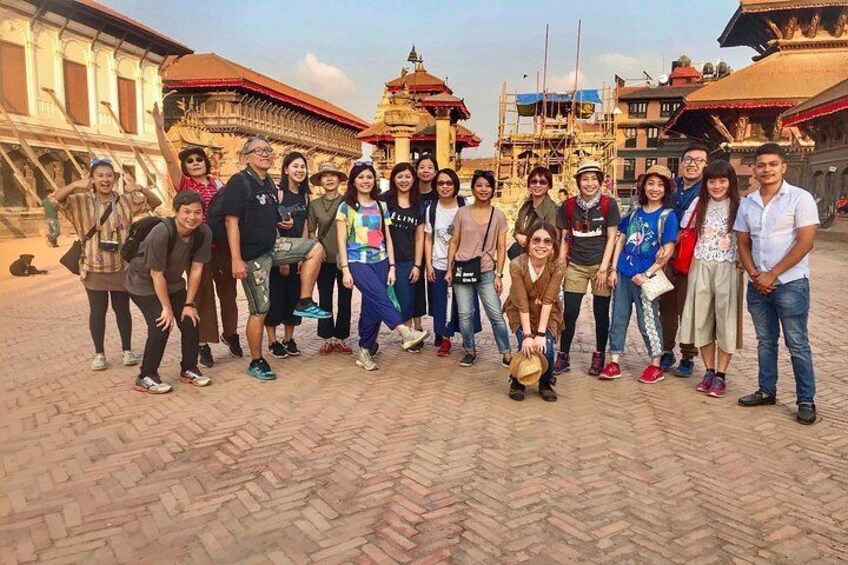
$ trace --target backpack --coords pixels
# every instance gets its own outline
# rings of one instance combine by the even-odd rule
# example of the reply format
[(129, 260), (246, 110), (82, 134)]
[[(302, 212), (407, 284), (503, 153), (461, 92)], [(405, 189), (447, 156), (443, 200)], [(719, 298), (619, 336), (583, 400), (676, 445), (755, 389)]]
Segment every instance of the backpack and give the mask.
[[(439, 200), (433, 200), (427, 207), (427, 214), (431, 228), (435, 231), (436, 206)], [(466, 203), (464, 197), (457, 196), (457, 202), (458, 208), (464, 207)]]
[[(120, 251), (122, 257), (125, 261), (129, 262), (136, 257), (140, 256), (139, 251), (141, 243), (158, 224), (164, 223), (169, 233), (168, 252), (167, 256), (169, 257), (175, 246), (177, 237), (176, 225), (173, 217), (166, 218), (162, 218), (155, 216), (148, 216), (132, 223), (129, 229), (129, 234)], [(192, 259), (202, 244), (203, 240), (202, 234), (199, 233), (199, 229), (195, 229), (191, 235), (192, 242), (190, 253)]]
[[(217, 245), (226, 245), (228, 241), (225, 224), (225, 215), (222, 210), (223, 206), (223, 196), (227, 186), (222, 187), (224, 188), (219, 189), (210, 201), (206, 211), (207, 219), (207, 224), (212, 231), (213, 237), (213, 242)], [(247, 222), (250, 207), (250, 201), (253, 196), (253, 192), (248, 179), (243, 178), (244, 183), (246, 184), (248, 195), (245, 202), (245, 213), (242, 221)]]

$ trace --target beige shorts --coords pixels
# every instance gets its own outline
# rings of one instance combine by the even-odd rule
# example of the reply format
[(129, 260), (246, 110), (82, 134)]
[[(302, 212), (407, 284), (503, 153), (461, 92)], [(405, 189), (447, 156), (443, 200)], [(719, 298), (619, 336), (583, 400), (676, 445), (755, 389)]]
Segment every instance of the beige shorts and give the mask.
[(740, 345), (741, 331), (739, 324), (741, 304), (740, 295), (741, 278), (735, 262), (700, 261), (693, 259), (688, 279), (687, 293), (680, 326), (680, 341), (700, 347), (716, 342), (719, 348), (726, 353), (735, 353)]
[(569, 263), (566, 269), (563, 287), (564, 291), (572, 293), (585, 294), (591, 284), (592, 294), (596, 296), (609, 297), (611, 294), (611, 289), (607, 286), (600, 288), (596, 285), (594, 278), (600, 268), (600, 264), (588, 266)]

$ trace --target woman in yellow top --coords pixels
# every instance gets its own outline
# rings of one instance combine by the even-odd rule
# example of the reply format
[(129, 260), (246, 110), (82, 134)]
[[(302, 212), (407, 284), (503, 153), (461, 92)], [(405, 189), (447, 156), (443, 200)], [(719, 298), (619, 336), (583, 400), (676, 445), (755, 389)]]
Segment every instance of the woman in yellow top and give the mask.
[(96, 228), (93, 235), (84, 243), (80, 266), (81, 279), (87, 294), (90, 308), (89, 326), (96, 354), (91, 364), (92, 370), (98, 371), (107, 369), (104, 344), (106, 315), (110, 297), (121, 337), (123, 353), (122, 364), (128, 366), (137, 364), (137, 359), (131, 349), (132, 322), (129, 307), (129, 296), (126, 290), (126, 273), (128, 265), (121, 256), (120, 247), (126, 240), (133, 217), (157, 207), (162, 203), (158, 196), (148, 189), (138, 186), (129, 174), (124, 174), (124, 193), (115, 192), (115, 171), (110, 158), (92, 160), (88, 176), (59, 189), (50, 197), (58, 209), (74, 227), (78, 237), (82, 239), (92, 228)]

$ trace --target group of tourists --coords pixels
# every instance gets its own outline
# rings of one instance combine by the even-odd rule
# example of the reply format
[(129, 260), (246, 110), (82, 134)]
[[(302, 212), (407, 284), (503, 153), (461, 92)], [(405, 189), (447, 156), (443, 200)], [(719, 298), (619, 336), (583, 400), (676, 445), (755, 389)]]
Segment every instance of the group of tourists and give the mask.
[[(270, 178), (274, 149), (264, 137), (250, 137), (240, 151), (246, 166), (225, 184), (211, 174), (211, 163), (202, 148), (190, 147), (176, 154), (166, 136), (158, 107), (154, 112), (160, 142), (176, 192), (172, 217), (152, 222), (145, 232), (133, 218), (162, 204), (156, 196), (124, 174), (124, 192), (117, 193), (115, 166), (107, 158), (91, 162), (90, 176), (57, 191), (49, 200), (72, 223), (83, 245), (79, 271), (89, 299), (91, 333), (95, 348), (92, 370), (107, 368), (104, 346), (105, 318), (110, 297), (121, 335), (124, 366), (138, 363), (131, 349), (130, 299), (140, 308), (149, 330), (135, 389), (153, 394), (171, 391), (158, 372), (171, 328), (178, 326), (182, 337), (181, 381), (201, 387), (212, 382), (200, 369), (215, 365), (210, 343), (224, 342), (234, 357), (244, 356), (237, 330), (236, 281), (241, 279), (249, 310), (245, 331), (250, 358), (246, 373), (261, 381), (277, 377), (264, 354), (279, 358), (301, 355), (294, 336), (303, 318), (317, 318), (321, 355), (348, 354), (364, 371), (376, 370), (381, 325), (396, 333), (403, 350), (419, 354), (432, 334), (437, 357), (450, 357), (455, 333), (461, 334), (460, 367), (472, 367), (479, 357), (475, 335), (481, 331), (481, 309), (490, 323), (501, 364), (511, 370), (509, 398), (523, 400), (527, 388), (515, 369), (528, 360), (538, 364), (538, 392), (545, 401), (556, 401), (556, 376), (572, 369), (572, 346), (584, 296), (591, 289), (595, 344), (586, 372), (603, 380), (620, 379), (627, 331), (634, 308), (648, 363), (636, 380), (651, 385), (669, 374), (692, 376), (695, 356), (701, 355), (705, 373), (695, 389), (717, 399), (725, 395), (731, 357), (741, 345), (743, 274), (748, 274), (747, 300), (758, 340), (759, 390), (738, 400), (742, 406), (774, 405), (777, 392), (777, 343), (782, 326), (795, 374), (799, 423), (815, 422), (815, 382), (806, 325), (809, 306), (808, 259), (819, 218), (811, 194), (784, 181), (785, 154), (777, 144), (764, 144), (756, 153), (755, 175), (761, 187), (741, 200), (735, 170), (725, 161), (710, 162), (707, 147), (690, 146), (681, 157), (681, 177), (675, 180), (667, 168), (656, 164), (639, 177), (635, 197), (624, 215), (615, 199), (603, 192), (607, 175), (599, 163), (585, 160), (574, 175), (579, 193), (557, 204), (548, 194), (554, 182), (550, 169), (536, 166), (527, 177), (528, 194), (513, 225), (492, 202), (497, 184), (492, 171), (475, 171), (471, 180), (472, 200), (461, 198), (459, 176), (427, 154), (415, 163), (399, 163), (390, 171), (388, 191), (381, 193), (378, 174), (371, 162), (358, 160), (347, 173), (325, 162), (310, 177), (305, 156), (294, 151), (283, 157), (280, 184)], [(357, 348), (350, 344), (352, 288), (361, 294)], [(503, 303), (504, 271), (508, 260), (511, 285)], [(432, 332), (421, 327), (424, 316), (432, 316)], [(680, 362), (675, 357), (676, 340), (680, 343)]]

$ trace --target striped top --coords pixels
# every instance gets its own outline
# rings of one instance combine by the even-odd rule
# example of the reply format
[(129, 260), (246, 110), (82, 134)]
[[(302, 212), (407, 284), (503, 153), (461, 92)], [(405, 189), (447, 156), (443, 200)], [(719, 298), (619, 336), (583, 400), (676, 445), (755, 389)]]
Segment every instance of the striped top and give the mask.
[[(120, 250), (113, 252), (101, 250), (99, 246), (100, 241), (112, 240), (123, 243), (126, 239), (134, 217), (150, 210), (145, 195), (141, 191), (121, 194), (113, 192), (114, 203), (112, 212), (97, 232), (86, 243), (83, 250), (80, 272), (83, 280), (88, 272), (97, 273), (125, 272), (129, 266), (121, 257)], [(70, 194), (63, 203), (59, 203), (51, 194), (50, 199), (54, 202), (57, 208), (74, 227), (78, 238), (82, 239), (99, 220), (105, 209), (96, 199), (92, 192)]]

